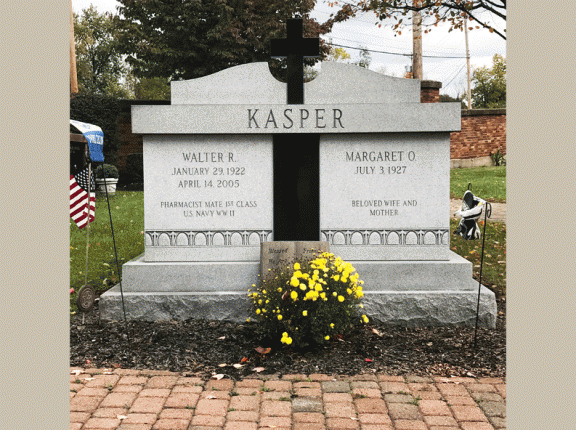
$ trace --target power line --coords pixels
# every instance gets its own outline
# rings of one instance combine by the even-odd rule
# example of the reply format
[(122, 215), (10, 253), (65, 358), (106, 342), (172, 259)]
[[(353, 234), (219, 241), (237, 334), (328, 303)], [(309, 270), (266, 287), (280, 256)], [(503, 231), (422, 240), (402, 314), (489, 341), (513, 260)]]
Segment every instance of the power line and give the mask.
[[(361, 45), (367, 42), (362, 41), (362, 42), (355, 40), (347, 39), (347, 38), (330, 34), (331, 35), (323, 35), (329, 40), (336, 39), (357, 44)], [(374, 39), (378, 39), (378, 41), (382, 41), (382, 37), (373, 34), (369, 34), (357, 32), (354, 32), (355, 35), (364, 35)], [(405, 46), (383, 46), (382, 49), (403, 49)], [(436, 54), (444, 54), (448, 52), (443, 52), (436, 50), (438, 49), (433, 49), (427, 48), (426, 51), (435, 53)], [(367, 43), (371, 45), (375, 45), (375, 43)]]
[(446, 89), (452, 82), (460, 73), (466, 66), (466, 64), (464, 64), (456, 73), (454, 76), (444, 87)]
[[(385, 51), (373, 50), (365, 48), (361, 48), (343, 45), (333, 43), (329, 42), (324, 42), (327, 44), (333, 46), (358, 50), (364, 50), (369, 52), (387, 54), (391, 55), (395, 55), (411, 57), (413, 54), (391, 52)], [(466, 58), (466, 56), (440, 56), (426, 55), (422, 55), (423, 58)]]
[[(351, 32), (349, 29), (340, 29), (340, 31), (348, 32), (352, 33), (356, 35), (363, 35), (370, 38), (377, 39), (381, 40), (381, 36), (379, 36), (373, 33), (369, 33), (361, 32), (356, 30)], [(354, 40), (346, 39), (345, 37), (330, 35), (323, 35), (326, 37), (334, 38), (350, 42), (357, 43), (361, 43)], [(425, 51), (436, 51), (436, 53), (445, 53), (446, 50), (441, 48), (440, 49), (436, 49), (428, 47)], [(435, 46), (441, 45), (446, 38), (450, 36), (449, 34), (446, 34), (440, 43), (436, 43)], [(351, 18), (348, 20), (353, 22), (358, 20), (357, 18)], [(365, 22), (367, 21), (360, 20), (360, 21)], [(451, 48), (448, 49), (451, 50)], [(389, 47), (384, 47), (387, 48)]]

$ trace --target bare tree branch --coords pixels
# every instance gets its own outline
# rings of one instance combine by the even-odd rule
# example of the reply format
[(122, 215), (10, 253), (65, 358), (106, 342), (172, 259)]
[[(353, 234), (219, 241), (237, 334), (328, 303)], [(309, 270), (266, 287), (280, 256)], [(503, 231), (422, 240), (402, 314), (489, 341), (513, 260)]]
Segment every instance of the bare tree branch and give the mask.
[(398, 21), (392, 26), (396, 32), (401, 26), (409, 23), (411, 19), (409, 15), (410, 11), (421, 11), (436, 21), (432, 25), (449, 21), (452, 29), (462, 29), (469, 19), (478, 23), (481, 27), (486, 28), (500, 37), (506, 39), (505, 33), (498, 30), (488, 21), (480, 19), (478, 12), (489, 12), (506, 21), (506, 0), (447, 0), (443, 1), (425, 0), (418, 6), (413, 6), (413, 0), (361, 0), (355, 3), (345, 2), (343, 6), (335, 15), (331, 22), (341, 22), (353, 17), (359, 12), (374, 12), (380, 20), (393, 18)]

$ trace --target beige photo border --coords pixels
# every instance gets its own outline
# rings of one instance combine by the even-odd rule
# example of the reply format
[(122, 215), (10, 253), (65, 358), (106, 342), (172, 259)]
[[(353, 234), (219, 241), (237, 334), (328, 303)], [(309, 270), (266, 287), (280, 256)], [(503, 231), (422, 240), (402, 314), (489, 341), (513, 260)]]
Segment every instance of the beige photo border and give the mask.
[[(1, 227), (5, 262), (2, 266), (3, 293), (0, 299), (1, 330), (0, 405), (0, 429), (65, 429), (69, 427), (69, 260), (68, 169), (69, 73), (69, 0), (56, 0), (48, 2), (4, 2), (0, 8), (0, 27), (11, 36), (0, 40), (3, 57), (1, 87), (5, 107), (1, 115), (2, 207)], [(575, 11), (569, 8), (515, 0), (509, 3), (508, 19), (507, 198), (507, 320), (508, 334), (507, 353), (508, 429), (561, 429), (573, 427), (574, 405), (572, 388), (576, 373), (574, 364), (576, 279), (573, 251), (576, 243), (574, 223), (575, 206), (574, 183), (576, 161), (574, 115), (575, 88), (573, 51)]]

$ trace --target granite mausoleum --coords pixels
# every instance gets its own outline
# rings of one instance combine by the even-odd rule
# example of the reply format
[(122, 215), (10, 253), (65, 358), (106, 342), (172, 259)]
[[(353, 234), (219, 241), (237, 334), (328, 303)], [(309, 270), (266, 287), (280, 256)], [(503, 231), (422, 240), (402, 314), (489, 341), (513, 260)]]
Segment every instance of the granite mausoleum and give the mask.
[[(248, 315), (247, 288), (258, 280), (262, 244), (272, 241), (327, 241), (331, 252), (352, 263), (364, 281), (364, 302), (366, 314), (387, 323), (407, 325), (457, 324), (474, 326), (479, 285), (472, 277), (472, 263), (450, 251), (449, 200), (450, 132), (460, 130), (460, 105), (456, 103), (421, 103), (420, 81), (389, 77), (353, 65), (325, 62), (317, 79), (305, 84), (304, 104), (287, 104), (286, 85), (273, 78), (266, 63), (253, 63), (234, 67), (203, 78), (171, 83), (171, 105), (132, 106), (132, 131), (143, 135), (144, 168), (145, 254), (123, 265), (123, 291), (127, 318), (154, 320), (196, 317), (244, 321)], [(102, 320), (124, 318), (118, 285), (101, 297)], [(494, 328), (496, 320), (495, 294), (482, 286), (479, 325)]]

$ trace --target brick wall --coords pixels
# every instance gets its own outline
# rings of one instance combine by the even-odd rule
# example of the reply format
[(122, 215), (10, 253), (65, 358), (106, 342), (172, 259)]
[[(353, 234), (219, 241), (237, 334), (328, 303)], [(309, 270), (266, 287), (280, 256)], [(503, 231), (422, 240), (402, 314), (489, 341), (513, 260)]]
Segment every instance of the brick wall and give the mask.
[(450, 148), (450, 153), (451, 159), (467, 159), (487, 157), (499, 150), (501, 153), (506, 154), (506, 109), (478, 109), (476, 110), (462, 110), (461, 117), (461, 131), (451, 133), (450, 139), (451, 143)]

